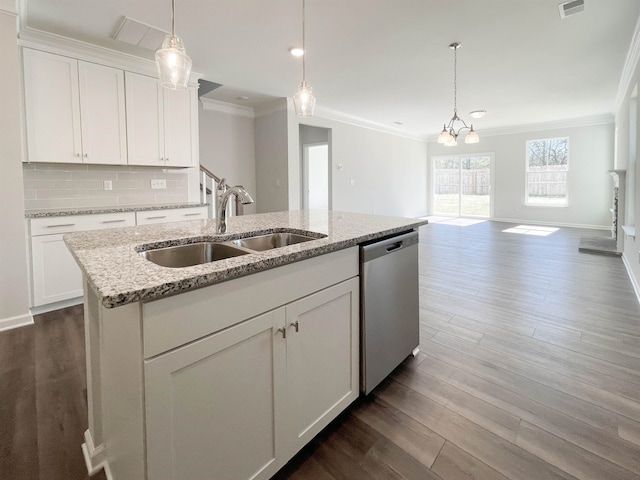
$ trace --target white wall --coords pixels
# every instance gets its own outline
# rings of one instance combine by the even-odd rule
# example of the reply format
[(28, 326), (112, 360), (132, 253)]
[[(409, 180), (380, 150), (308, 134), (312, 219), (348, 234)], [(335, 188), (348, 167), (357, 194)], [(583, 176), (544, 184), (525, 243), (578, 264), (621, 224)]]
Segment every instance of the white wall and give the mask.
[(239, 108), (229, 104), (222, 104), (204, 100), (199, 112), (200, 163), (217, 176), (226, 178), (229, 185), (243, 185), (248, 192), (255, 198), (256, 204), (244, 206), (245, 214), (255, 213), (260, 200), (256, 190), (255, 132), (253, 110)]
[(289, 210), (289, 180), (290, 174), (288, 166), (289, 158), (289, 121), (287, 117), (286, 100), (283, 99), (256, 111), (255, 126), (255, 145), (257, 212), (262, 213)]
[[(484, 135), (479, 129), (480, 143), (467, 145), (461, 142), (455, 147), (446, 147), (435, 142), (429, 142), (429, 156), (464, 153), (495, 153), (495, 184), (492, 191), (494, 198), (494, 219), (518, 222), (543, 223), (557, 225), (590, 227), (595, 228), (609, 228), (611, 223), (611, 178), (607, 172), (613, 168), (614, 134), (613, 122), (593, 125), (544, 129), (536, 129), (501, 135)], [(525, 205), (526, 140), (569, 137), (568, 207), (534, 207)]]
[(27, 268), (27, 256), (25, 234), (24, 201), (22, 170), (21, 112), (20, 101), (20, 61), (16, 38), (16, 11), (9, 2), (1, 2), (0, 7), (0, 63), (2, 70), (0, 77), (0, 140), (0, 165), (2, 172), (0, 176), (0, 222), (3, 226), (0, 230), (0, 329), (32, 322), (32, 318), (29, 312)]
[(290, 209), (300, 209), (301, 187), (299, 129), (300, 124), (330, 129), (332, 172), (332, 210), (409, 217), (424, 216), (427, 211), (427, 143), (422, 140), (410, 138), (329, 118), (323, 118), (322, 113), (306, 118), (297, 117), (290, 105), (289, 150), (295, 152), (289, 157), (290, 181)]

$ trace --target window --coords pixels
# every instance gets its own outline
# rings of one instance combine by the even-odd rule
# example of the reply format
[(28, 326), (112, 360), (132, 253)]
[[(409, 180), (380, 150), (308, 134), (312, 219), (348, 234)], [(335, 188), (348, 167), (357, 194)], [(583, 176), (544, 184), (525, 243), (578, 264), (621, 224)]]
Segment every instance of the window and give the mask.
[(526, 198), (526, 204), (534, 206), (567, 206), (568, 142), (568, 137), (527, 141), (527, 162), (526, 175), (527, 179)]

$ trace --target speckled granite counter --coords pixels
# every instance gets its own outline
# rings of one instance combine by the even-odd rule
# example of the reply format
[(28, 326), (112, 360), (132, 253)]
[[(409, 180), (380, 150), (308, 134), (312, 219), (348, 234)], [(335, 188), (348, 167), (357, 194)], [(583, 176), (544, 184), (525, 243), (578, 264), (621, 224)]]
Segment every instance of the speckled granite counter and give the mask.
[[(367, 241), (410, 230), (426, 224), (427, 220), (337, 212), (315, 211), (290, 211), (228, 218), (227, 234), (216, 235), (214, 220), (170, 223), (66, 234), (64, 239), (97, 295), (107, 309), (135, 302), (154, 299), (206, 286), (311, 257), (350, 247)], [(323, 234), (327, 237), (308, 242), (183, 268), (168, 268), (159, 266), (142, 258), (137, 251), (165, 246), (206, 240), (225, 241), (253, 235), (277, 232), (285, 229)]]
[(67, 208), (29, 210), (25, 211), (25, 218), (40, 218), (64, 216), (82, 215), (111, 213), (130, 212), (158, 210), (190, 208), (206, 206), (209, 204), (203, 203), (180, 203), (176, 204), (156, 204), (106, 207), (89, 207)]

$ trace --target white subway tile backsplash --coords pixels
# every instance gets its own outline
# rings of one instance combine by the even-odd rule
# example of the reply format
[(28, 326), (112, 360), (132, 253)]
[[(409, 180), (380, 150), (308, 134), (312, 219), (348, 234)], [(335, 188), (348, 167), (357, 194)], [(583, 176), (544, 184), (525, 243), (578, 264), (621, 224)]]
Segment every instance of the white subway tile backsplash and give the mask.
[[(58, 164), (44, 164), (32, 163), (23, 165), (25, 209), (92, 207), (103, 207), (123, 205), (180, 203), (188, 201), (188, 169), (167, 169), (158, 167)], [(167, 189), (151, 189), (151, 179), (167, 179)], [(104, 180), (112, 180), (112, 190), (104, 190)]]

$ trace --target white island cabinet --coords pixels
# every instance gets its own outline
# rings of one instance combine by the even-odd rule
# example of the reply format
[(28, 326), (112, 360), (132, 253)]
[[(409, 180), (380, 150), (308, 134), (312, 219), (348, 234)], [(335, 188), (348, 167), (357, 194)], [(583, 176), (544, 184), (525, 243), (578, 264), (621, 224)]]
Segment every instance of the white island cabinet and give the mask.
[(113, 480), (268, 479), (359, 395), (359, 292), (357, 247), (352, 247), (158, 300), (108, 309), (99, 305), (93, 293), (88, 289), (86, 315), (89, 376), (88, 390), (90, 414), (85, 453), (94, 466), (105, 460)]

